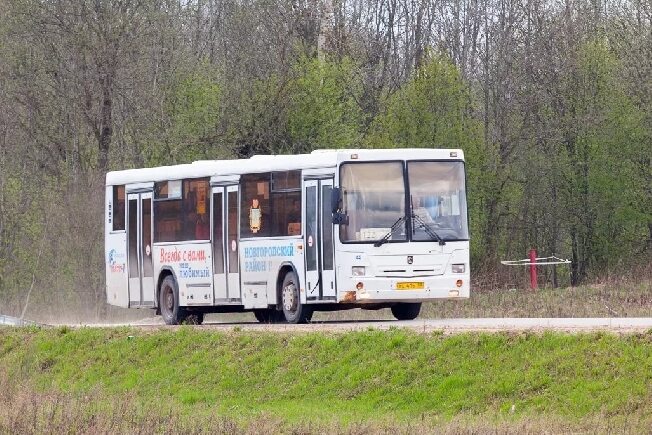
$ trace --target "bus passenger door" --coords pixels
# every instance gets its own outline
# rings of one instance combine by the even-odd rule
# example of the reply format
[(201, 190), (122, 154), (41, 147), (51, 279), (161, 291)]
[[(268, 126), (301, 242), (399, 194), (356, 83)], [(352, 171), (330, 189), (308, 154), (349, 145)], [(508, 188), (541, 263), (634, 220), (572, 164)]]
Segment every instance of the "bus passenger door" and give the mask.
[(323, 179), (319, 180), (308, 180), (304, 181), (305, 191), (305, 207), (306, 229), (305, 234), (306, 290), (308, 298), (317, 300), (334, 298), (336, 296), (335, 287), (334, 260), (332, 212), (330, 204), (333, 185), (333, 179)]
[(226, 186), (226, 237), (227, 246), (227, 298), (232, 301), (241, 299), (239, 265), (239, 226), (240, 222), (239, 215), (239, 199), (238, 195), (239, 185)]
[(212, 190), (212, 239), (213, 262), (214, 298), (214, 303), (223, 302), (227, 300), (227, 283), (225, 249), (226, 244), (224, 219), (225, 215), (224, 210), (224, 187), (214, 187)]
[(129, 295), (129, 307), (153, 307), (155, 303), (155, 298), (152, 256), (152, 192), (128, 194), (128, 208), (127, 213), (128, 225), (127, 230), (128, 248), (127, 253), (128, 257)]
[(320, 266), (321, 272), (322, 294), (322, 298), (336, 298), (334, 264), (334, 253), (333, 230), (331, 200), (331, 194), (333, 187), (333, 179), (320, 180), (320, 231), (321, 235), (320, 252)]
[(319, 180), (307, 180), (304, 182), (305, 196), (305, 233), (304, 237), (305, 253), (306, 289), (306, 297), (310, 300), (320, 299), (321, 294), (319, 270), (318, 265), (319, 246), (318, 209), (318, 194)]

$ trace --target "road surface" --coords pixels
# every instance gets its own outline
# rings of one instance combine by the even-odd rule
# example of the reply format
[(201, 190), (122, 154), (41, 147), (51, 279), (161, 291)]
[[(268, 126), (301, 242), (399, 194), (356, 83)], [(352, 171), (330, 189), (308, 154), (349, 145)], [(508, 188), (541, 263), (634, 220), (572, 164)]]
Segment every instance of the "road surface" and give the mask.
[[(196, 328), (216, 330), (259, 330), (281, 332), (302, 332), (325, 331), (341, 332), (372, 329), (383, 330), (398, 328), (404, 328), (420, 332), (442, 331), (446, 333), (477, 331), (497, 332), (506, 331), (544, 331), (548, 330), (574, 332), (605, 331), (624, 333), (646, 332), (652, 330), (652, 317), (648, 318), (473, 318), (451, 319), (418, 319), (411, 321), (381, 320), (341, 321), (332, 321), (318, 322), (302, 325), (291, 325), (282, 323), (274, 324), (261, 324), (254, 321), (234, 322), (221, 322), (209, 321)], [(160, 317), (155, 317), (128, 324), (111, 324), (67, 325), (75, 327), (106, 327), (129, 326), (147, 329), (163, 329), (176, 327), (164, 325)]]

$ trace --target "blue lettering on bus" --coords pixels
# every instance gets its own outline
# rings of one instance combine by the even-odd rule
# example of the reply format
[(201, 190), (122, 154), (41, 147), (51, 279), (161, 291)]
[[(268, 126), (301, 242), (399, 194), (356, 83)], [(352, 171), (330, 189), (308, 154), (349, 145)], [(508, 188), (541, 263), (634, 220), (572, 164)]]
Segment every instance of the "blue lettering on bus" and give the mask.
[(202, 278), (210, 278), (210, 273), (208, 268), (193, 269), (188, 263), (179, 263), (179, 279)]
[(284, 257), (289, 257), (294, 256), (294, 244), (284, 245), (265, 247), (248, 247), (244, 248), (244, 257), (248, 259), (249, 258), (261, 258)]
[(245, 272), (263, 272), (267, 270), (267, 264), (265, 261), (261, 261), (251, 260), (252, 261), (248, 261), (244, 262), (245, 270)]
[(294, 256), (294, 247), (293, 243), (288, 245), (266, 246), (248, 247), (244, 248), (244, 255), (245, 259), (244, 264), (244, 272), (262, 272), (267, 271), (268, 263), (269, 262), (262, 260), (277, 257), (290, 257)]

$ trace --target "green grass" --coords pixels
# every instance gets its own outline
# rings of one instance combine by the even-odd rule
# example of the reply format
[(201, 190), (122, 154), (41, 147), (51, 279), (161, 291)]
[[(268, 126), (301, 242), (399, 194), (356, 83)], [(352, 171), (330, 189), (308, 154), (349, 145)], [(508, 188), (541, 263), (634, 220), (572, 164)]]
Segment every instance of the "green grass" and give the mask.
[(105, 329), (74, 329), (0, 328), (0, 386), (41, 395), (60, 394), (87, 402), (93, 413), (116, 412), (116, 404), (126, 400), (145, 415), (149, 412), (171, 412), (184, 421), (201, 421), (215, 415), (230, 417), (241, 423), (267, 416), (291, 425), (308, 423), (346, 426), (363, 423), (408, 425), (412, 422), (451, 422), (463, 417), (468, 424), (545, 419), (576, 424), (586, 421), (650, 422), (652, 406), (652, 333), (635, 335), (535, 333), (505, 334), (419, 334), (403, 330), (354, 332), (338, 334), (309, 333), (221, 332), (185, 327), (175, 330), (144, 331), (127, 328)]

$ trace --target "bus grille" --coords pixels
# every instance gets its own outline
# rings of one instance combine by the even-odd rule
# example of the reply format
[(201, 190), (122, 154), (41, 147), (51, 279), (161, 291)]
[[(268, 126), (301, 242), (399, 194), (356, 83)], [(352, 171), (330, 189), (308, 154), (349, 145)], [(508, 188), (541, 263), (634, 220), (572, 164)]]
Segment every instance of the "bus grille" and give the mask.
[(394, 268), (389, 269), (387, 268), (382, 268), (378, 269), (376, 274), (377, 276), (392, 277), (399, 277), (422, 276), (428, 276), (443, 275), (443, 266), (436, 266), (432, 268), (406, 268), (402, 269)]

